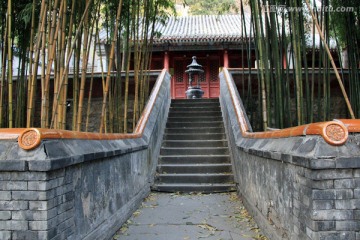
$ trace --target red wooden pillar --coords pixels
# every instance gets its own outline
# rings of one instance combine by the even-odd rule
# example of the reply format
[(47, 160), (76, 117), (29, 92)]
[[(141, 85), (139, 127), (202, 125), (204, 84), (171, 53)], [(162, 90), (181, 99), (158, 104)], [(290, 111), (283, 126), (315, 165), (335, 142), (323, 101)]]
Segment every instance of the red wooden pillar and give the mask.
[(164, 68), (168, 70), (169, 70), (169, 55), (167, 51), (164, 53)]
[(223, 59), (224, 63), (224, 67), (227, 68), (229, 67), (229, 62), (228, 51), (226, 50), (224, 50)]

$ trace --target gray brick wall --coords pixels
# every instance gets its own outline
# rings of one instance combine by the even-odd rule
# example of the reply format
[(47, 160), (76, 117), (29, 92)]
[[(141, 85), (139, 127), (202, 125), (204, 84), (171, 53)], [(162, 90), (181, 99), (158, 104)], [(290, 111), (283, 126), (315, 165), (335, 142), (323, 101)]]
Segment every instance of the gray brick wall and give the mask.
[(0, 240), (6, 240), (37, 239), (41, 240), (86, 239), (109, 239), (137, 208), (143, 199), (150, 192), (150, 183), (156, 167), (170, 101), (170, 76), (167, 75), (159, 93), (142, 138), (111, 141), (63, 140), (53, 140), (43, 141), (39, 148), (28, 152), (19, 148), (15, 142), (0, 142), (1, 149), (7, 149), (6, 154), (0, 154)]
[[(67, 187), (72, 184), (64, 184), (64, 170), (57, 170), (50, 173), (36, 172), (0, 172), (1, 186), (2, 190), (1, 194), (0, 209), (0, 239), (50, 239), (59, 234), (57, 227), (67, 220), (74, 217), (73, 211), (74, 207), (74, 193), (73, 188)], [(74, 220), (71, 226), (74, 230)], [(66, 208), (62, 207), (66, 204)]]
[(242, 137), (226, 84), (221, 75), (221, 104), (229, 141), (232, 151), (233, 167), (238, 185), (238, 192), (243, 198), (246, 206), (270, 239), (304, 239), (321, 240), (325, 239), (338, 240), (360, 240), (360, 150), (359, 146), (360, 140), (360, 134), (350, 134), (349, 139), (345, 145), (337, 147), (331, 146), (318, 136), (295, 137), (283, 139), (247, 139)]

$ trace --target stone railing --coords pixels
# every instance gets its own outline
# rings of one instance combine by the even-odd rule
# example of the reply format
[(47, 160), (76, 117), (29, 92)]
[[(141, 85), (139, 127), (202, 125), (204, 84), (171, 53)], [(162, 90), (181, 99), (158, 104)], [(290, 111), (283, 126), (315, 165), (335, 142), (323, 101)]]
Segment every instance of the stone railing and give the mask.
[(359, 120), (336, 120), (328, 122), (312, 124), (288, 129), (257, 133), (252, 132), (247, 116), (231, 76), (225, 68), (220, 75), (220, 100), (231, 151), (235, 176), (238, 186), (238, 191), (248, 209), (270, 239), (360, 239), (360, 149)]
[(153, 181), (166, 120), (170, 103), (170, 76), (164, 69), (159, 76), (134, 133), (130, 134), (108, 134), (86, 133), (41, 129), (0, 129), (0, 239), (109, 239), (115, 232), (128, 218), (150, 191), (150, 185)]

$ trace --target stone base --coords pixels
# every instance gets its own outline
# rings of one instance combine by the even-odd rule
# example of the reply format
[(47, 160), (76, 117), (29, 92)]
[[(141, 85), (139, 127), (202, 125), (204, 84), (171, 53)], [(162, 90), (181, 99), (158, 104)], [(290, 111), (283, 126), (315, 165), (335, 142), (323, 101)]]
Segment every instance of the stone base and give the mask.
[(188, 87), (188, 90), (185, 92), (186, 94), (187, 99), (201, 99), (204, 93), (204, 91), (202, 91), (200, 87)]

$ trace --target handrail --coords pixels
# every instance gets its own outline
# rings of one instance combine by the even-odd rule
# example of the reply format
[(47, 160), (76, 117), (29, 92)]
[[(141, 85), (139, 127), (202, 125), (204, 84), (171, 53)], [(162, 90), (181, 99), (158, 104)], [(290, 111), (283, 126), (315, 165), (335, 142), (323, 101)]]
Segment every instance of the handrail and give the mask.
[(34, 128), (26, 128), (0, 129), (0, 140), (17, 140), (20, 147), (26, 150), (34, 149), (39, 146), (42, 140), (47, 139), (70, 139), (93, 140), (106, 140), (129, 139), (139, 138), (142, 137), (144, 131), (150, 115), (153, 108), (166, 74), (166, 69), (163, 69), (158, 78), (154, 86), (149, 98), (148, 102), (145, 107), (135, 129), (134, 133), (100, 133), (82, 132), (63, 130), (54, 129)]
[(321, 135), (327, 143), (338, 146), (339, 145), (343, 145), (347, 141), (349, 132), (360, 132), (360, 119), (345, 119), (314, 123), (288, 128), (263, 132), (250, 132), (249, 127), (247, 122), (239, 100), (236, 94), (236, 88), (227, 68), (223, 68), (224, 76), (230, 95), (240, 129), (243, 137), (248, 138), (262, 139), (265, 138), (283, 138), (299, 136), (314, 135)]

